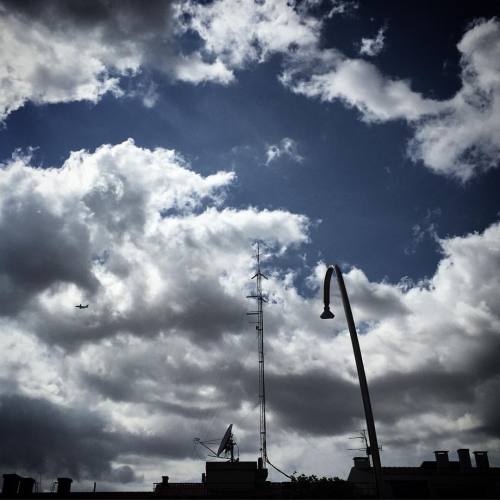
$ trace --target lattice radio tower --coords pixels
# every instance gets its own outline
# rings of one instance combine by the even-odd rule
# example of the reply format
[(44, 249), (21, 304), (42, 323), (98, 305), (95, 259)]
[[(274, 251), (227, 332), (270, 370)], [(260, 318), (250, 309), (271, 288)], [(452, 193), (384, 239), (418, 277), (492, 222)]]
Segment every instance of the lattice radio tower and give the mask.
[(264, 357), (264, 333), (263, 310), (263, 303), (267, 302), (263, 295), (262, 288), (262, 278), (269, 279), (261, 272), (260, 265), (260, 244), (257, 243), (256, 261), (257, 265), (257, 273), (251, 278), (256, 280), (256, 293), (246, 297), (257, 300), (257, 311), (248, 312), (247, 315), (253, 315), (257, 317), (256, 325), (258, 345), (259, 381), (260, 426), (260, 448), (262, 467), (267, 468), (268, 459), (267, 452), (266, 427), (266, 405), (265, 382)]

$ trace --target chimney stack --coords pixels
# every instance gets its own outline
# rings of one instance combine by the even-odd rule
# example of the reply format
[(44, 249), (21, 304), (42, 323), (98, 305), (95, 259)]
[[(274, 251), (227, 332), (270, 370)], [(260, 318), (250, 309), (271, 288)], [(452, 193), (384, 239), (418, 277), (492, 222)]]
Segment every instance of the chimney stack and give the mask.
[(3, 474), (3, 480), (2, 495), (8, 497), (17, 496), (20, 482), (21, 478), (18, 474)]
[(71, 478), (63, 477), (58, 477), (57, 480), (57, 494), (60, 495), (65, 496), (70, 494), (71, 490), (71, 484), (73, 480)]
[(438, 469), (439, 468), (448, 468), (449, 466), (449, 462), (448, 451), (434, 451), (435, 456)]
[(471, 460), (470, 456), (469, 449), (458, 449), (457, 452), (459, 460), (460, 469), (463, 470), (467, 470), (472, 468)]
[(474, 451), (476, 466), (479, 469), (487, 469), (490, 467), (489, 462), (487, 451)]
[(32, 495), (35, 483), (35, 479), (28, 477), (22, 477), (20, 480), (18, 494), (23, 497)]

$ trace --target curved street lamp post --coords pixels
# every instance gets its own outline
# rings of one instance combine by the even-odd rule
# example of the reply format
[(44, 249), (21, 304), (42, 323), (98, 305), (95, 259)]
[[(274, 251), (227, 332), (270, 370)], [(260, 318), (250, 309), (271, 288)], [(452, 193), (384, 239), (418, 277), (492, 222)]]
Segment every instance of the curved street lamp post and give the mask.
[(335, 272), (340, 292), (350, 335), (353, 348), (364, 408), (369, 441), (369, 453), (372, 457), (373, 466), (375, 474), (375, 480), (378, 498), (383, 498), (384, 488), (382, 470), (374, 420), (363, 362), (352, 311), (341, 271), (338, 265), (328, 267), (325, 277), (324, 284), (324, 310), (320, 317), (323, 319), (333, 319), (334, 316), (329, 307), (330, 301), (330, 289), (331, 275)]

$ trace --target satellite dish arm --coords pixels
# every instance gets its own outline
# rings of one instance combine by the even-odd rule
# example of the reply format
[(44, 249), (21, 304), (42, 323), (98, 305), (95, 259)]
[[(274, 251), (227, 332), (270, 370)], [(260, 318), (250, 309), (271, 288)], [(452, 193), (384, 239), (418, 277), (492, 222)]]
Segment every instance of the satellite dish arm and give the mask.
[(205, 443), (207, 442), (202, 441), (198, 438), (194, 438), (194, 442), (202, 446), (212, 453), (215, 456), (217, 456), (217, 453), (211, 448)]

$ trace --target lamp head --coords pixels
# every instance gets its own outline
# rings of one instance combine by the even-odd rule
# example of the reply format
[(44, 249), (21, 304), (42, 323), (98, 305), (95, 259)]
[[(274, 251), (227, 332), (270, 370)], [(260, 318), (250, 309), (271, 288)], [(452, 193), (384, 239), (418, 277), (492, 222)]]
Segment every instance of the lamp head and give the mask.
[(325, 305), (323, 313), (320, 316), (321, 319), (332, 319), (334, 318), (334, 314), (331, 311), (329, 307), (329, 305)]

